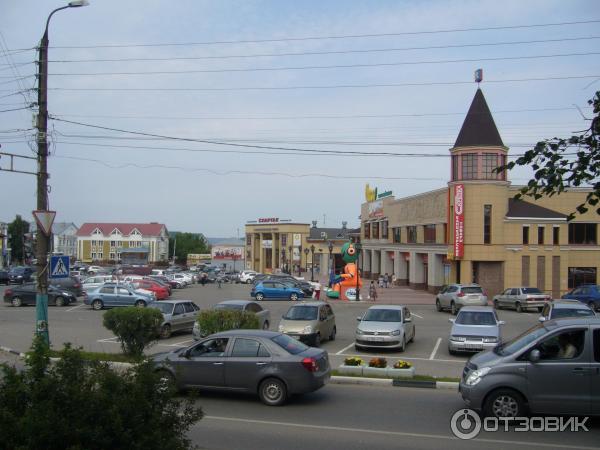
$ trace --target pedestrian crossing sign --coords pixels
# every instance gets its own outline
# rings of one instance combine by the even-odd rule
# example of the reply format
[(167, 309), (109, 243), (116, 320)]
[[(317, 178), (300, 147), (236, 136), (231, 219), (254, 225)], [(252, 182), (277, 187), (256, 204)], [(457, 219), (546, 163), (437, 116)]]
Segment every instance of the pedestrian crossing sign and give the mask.
[(69, 256), (51, 256), (50, 265), (50, 278), (55, 279), (68, 278), (70, 274), (70, 260)]

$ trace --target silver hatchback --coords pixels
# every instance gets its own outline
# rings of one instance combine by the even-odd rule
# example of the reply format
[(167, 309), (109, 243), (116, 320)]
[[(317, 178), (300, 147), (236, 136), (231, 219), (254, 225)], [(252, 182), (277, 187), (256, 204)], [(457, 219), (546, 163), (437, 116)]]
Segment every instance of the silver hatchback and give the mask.
[(160, 328), (160, 337), (165, 339), (170, 337), (173, 332), (180, 331), (186, 331), (191, 332), (200, 310), (200, 308), (192, 300), (164, 300), (159, 302), (154, 302), (148, 306), (158, 309), (162, 312), (164, 319)]
[(400, 351), (404, 351), (408, 342), (414, 341), (415, 333), (415, 327), (412, 321), (412, 316), (407, 307), (400, 305), (378, 305), (370, 307), (362, 317), (356, 317), (359, 322), (355, 334), (355, 347), (358, 351), (363, 348), (392, 348)]
[(461, 284), (449, 284), (451, 285), (444, 286), (436, 296), (436, 310), (439, 312), (443, 310), (449, 310), (455, 316), (461, 307), (468, 306), (486, 306), (488, 302), (488, 299), (484, 291), (480, 285), (476, 284), (469, 284), (465, 285)]

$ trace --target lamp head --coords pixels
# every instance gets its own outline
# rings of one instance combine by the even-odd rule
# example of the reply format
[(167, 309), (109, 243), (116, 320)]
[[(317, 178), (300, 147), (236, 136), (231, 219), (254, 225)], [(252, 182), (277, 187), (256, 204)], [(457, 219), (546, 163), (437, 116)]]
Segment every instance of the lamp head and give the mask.
[(88, 0), (72, 0), (74, 1), (70, 1), (68, 4), (69, 7), (81, 7), (90, 5)]

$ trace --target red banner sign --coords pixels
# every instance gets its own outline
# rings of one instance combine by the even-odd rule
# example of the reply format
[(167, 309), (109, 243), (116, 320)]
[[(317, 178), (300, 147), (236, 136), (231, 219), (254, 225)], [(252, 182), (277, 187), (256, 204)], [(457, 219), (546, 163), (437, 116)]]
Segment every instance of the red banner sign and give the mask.
[(460, 184), (454, 186), (454, 257), (458, 259), (462, 258), (464, 254), (464, 185)]

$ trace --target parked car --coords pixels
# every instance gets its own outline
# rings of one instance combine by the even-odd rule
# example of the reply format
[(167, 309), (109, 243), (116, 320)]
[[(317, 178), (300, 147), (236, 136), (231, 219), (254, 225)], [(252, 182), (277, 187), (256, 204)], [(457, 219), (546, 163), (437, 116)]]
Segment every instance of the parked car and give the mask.
[[(264, 308), (259, 304), (257, 302), (245, 300), (227, 300), (219, 303), (214, 306), (213, 309), (223, 309), (236, 310), (253, 313), (257, 315), (259, 322), (259, 328), (265, 330), (269, 329), (271, 319), (269, 310)], [(193, 337), (196, 341), (204, 336), (197, 322), (195, 323), (193, 329)]]
[(164, 319), (160, 327), (160, 337), (165, 339), (170, 337), (173, 332), (182, 331), (186, 331), (191, 332), (200, 310), (200, 307), (190, 300), (165, 300), (165, 301), (149, 303), (149, 307), (159, 309), (163, 315)]
[(192, 281), (191, 277), (189, 277), (183, 274), (179, 273), (173, 273), (167, 275), (168, 278), (178, 282), (178, 287), (185, 287), (192, 283)]
[[(311, 284), (303, 280), (299, 280), (289, 275), (268, 275), (261, 278), (258, 282), (270, 281), (274, 281), (283, 283), (289, 286), (301, 289), (306, 297), (312, 297), (314, 289)], [(258, 284), (256, 276), (253, 282), (255, 285)]]
[(563, 299), (570, 299), (577, 300), (588, 305), (592, 309), (600, 312), (600, 286), (596, 285), (582, 285), (570, 291), (562, 296)]
[(257, 272), (250, 270), (245, 270), (240, 273), (239, 280), (239, 282), (242, 283), (251, 284), (253, 279), (257, 274)]
[(318, 390), (326, 384), (330, 377), (330, 367), (327, 352), (321, 349), (309, 347), (285, 334), (260, 330), (232, 330), (225, 332), (214, 334), (187, 348), (175, 350), (171, 352), (155, 355), (152, 359), (156, 369), (167, 380), (172, 380), (178, 389), (195, 388), (222, 389), (233, 391), (256, 393), (264, 404), (271, 406), (283, 405), (291, 394), (302, 394)]
[(10, 279), (9, 272), (5, 270), (0, 270), (0, 284), (4, 284), (6, 285), (10, 284)]
[(449, 309), (453, 315), (456, 315), (459, 309), (464, 306), (486, 306), (488, 300), (486, 295), (481, 286), (474, 284), (465, 285), (459, 284), (449, 284), (451, 285), (444, 286), (436, 296), (436, 310), (441, 311), (445, 309)]
[(26, 282), (30, 282), (32, 275), (35, 271), (29, 267), (14, 267), (9, 270), (9, 275), (10, 283), (17, 284), (22, 284)]
[(304, 297), (304, 293), (301, 289), (291, 286), (289, 286), (283, 283), (274, 281), (265, 281), (259, 283), (252, 288), (250, 295), (258, 301), (261, 301), (265, 299), (288, 299), (294, 301)]
[(282, 317), (277, 330), (310, 345), (319, 347), (322, 340), (326, 339), (331, 341), (335, 340), (337, 330), (336, 326), (335, 315), (330, 305), (324, 302), (303, 302), (292, 305)]
[(141, 280), (136, 280), (131, 283), (133, 287), (137, 290), (139, 289), (143, 289), (154, 293), (157, 300), (164, 300), (168, 298), (170, 294), (166, 287), (159, 284), (155, 281), (143, 279)]
[(153, 298), (144, 294), (137, 292), (130, 287), (126, 285), (114, 283), (106, 283), (95, 290), (87, 291), (87, 296), (84, 296), (84, 304), (91, 305), (94, 310), (100, 310), (106, 307), (131, 306), (144, 307), (154, 302)]
[(493, 307), (468, 306), (460, 309), (456, 318), (450, 318), (449, 321), (453, 323), (450, 333), (448, 347), (449, 353), (454, 354), (458, 352), (478, 352), (487, 349), (492, 348), (501, 342), (501, 326), (506, 323), (498, 319), (496, 312)]
[(518, 287), (514, 288), (507, 288), (504, 292), (493, 297), (493, 308), (500, 309), (505, 307), (514, 309), (518, 312), (522, 312), (525, 310), (536, 309), (540, 312), (546, 303), (552, 300), (551, 296), (542, 292), (538, 288), (532, 287)]
[[(20, 286), (7, 288), (4, 293), (4, 302), (12, 304), (15, 307), (19, 307), (25, 305), (35, 305), (36, 303), (37, 286), (33, 283), (25, 283)], [(48, 305), (65, 306), (77, 301), (77, 300), (73, 293), (50, 286), (48, 288)]]
[(555, 319), (538, 324), (515, 338), (470, 358), (465, 365), (459, 385), (459, 390), (467, 407), (482, 412), (485, 416), (508, 417), (522, 417), (530, 413), (535, 415), (546, 414), (552, 416), (579, 416), (600, 415), (600, 384), (597, 379), (600, 362), (597, 357), (600, 343), (600, 317)]
[(359, 323), (355, 332), (355, 348), (358, 350), (365, 348), (393, 348), (404, 351), (408, 343), (414, 340), (416, 330), (409, 310), (406, 306), (398, 305), (377, 305), (369, 308), (363, 316), (356, 317)]
[(541, 322), (553, 319), (571, 317), (588, 317), (596, 315), (590, 307), (585, 304), (575, 300), (555, 300), (555, 301), (547, 303), (544, 307), (538, 320)]
[(87, 267), (87, 273), (90, 275), (94, 275), (99, 273), (103, 273), (107, 272), (107, 270), (100, 266), (92, 265)]
[(82, 289), (87, 292), (88, 291), (93, 290), (103, 285), (104, 283), (114, 281), (114, 277), (111, 275), (98, 275), (86, 278), (82, 283)]
[(67, 290), (73, 293), (77, 297), (83, 295), (83, 288), (81, 283), (78, 279), (73, 276), (68, 277), (70, 278), (50, 279), (49, 282), (51, 285), (56, 287), (60, 289)]

